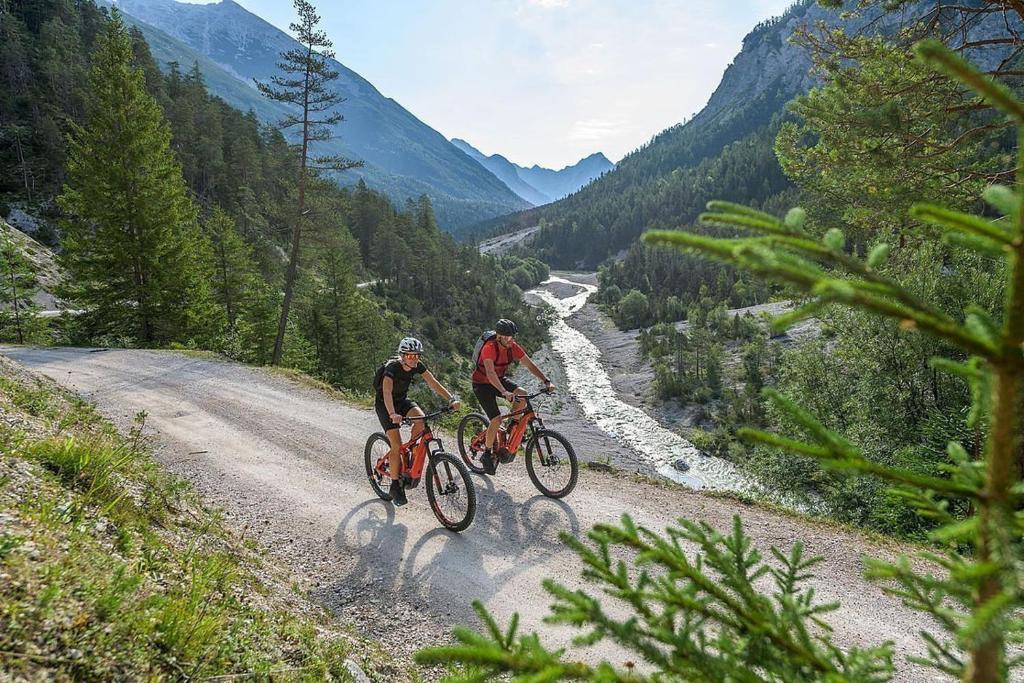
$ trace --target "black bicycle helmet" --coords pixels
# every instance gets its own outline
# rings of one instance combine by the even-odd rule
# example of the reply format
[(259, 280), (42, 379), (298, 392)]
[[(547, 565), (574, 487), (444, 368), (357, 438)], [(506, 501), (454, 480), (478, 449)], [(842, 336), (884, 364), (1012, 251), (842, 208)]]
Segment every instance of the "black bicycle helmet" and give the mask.
[(497, 334), (511, 336), (515, 336), (518, 332), (518, 327), (514, 322), (508, 319), (501, 319), (497, 321), (494, 329)]

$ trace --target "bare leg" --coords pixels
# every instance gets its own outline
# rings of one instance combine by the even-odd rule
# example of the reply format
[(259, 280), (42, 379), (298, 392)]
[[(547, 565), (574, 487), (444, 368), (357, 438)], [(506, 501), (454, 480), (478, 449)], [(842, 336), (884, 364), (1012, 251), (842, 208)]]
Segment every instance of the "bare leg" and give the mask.
[(390, 449), (388, 453), (389, 463), (389, 470), (392, 480), (397, 480), (401, 472), (400, 450), (401, 446), (401, 434), (400, 429), (395, 429), (387, 430), (386, 435), (389, 441)]
[[(525, 410), (526, 402), (521, 398), (526, 395), (526, 391), (521, 388), (517, 388), (514, 393), (515, 399), (512, 405), (512, 409), (513, 413)], [(522, 412), (514, 418), (518, 421), (522, 416)]]
[(486, 449), (493, 449), (494, 443), (495, 442), (498, 430), (504, 417), (500, 414), (490, 421), (485, 436), (485, 445)]
[[(424, 422), (421, 420), (413, 420), (411, 423), (411, 435), (414, 440), (418, 436), (424, 431)], [(423, 417), (425, 413), (419, 407), (415, 407), (408, 412), (405, 416), (410, 418), (417, 417)]]

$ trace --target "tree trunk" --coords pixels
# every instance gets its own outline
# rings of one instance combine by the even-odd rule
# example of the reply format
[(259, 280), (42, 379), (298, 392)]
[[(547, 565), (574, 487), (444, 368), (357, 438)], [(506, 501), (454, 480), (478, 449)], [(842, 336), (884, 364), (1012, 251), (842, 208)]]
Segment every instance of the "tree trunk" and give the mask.
[(337, 270), (337, 264), (336, 257), (331, 259), (331, 274), (333, 282), (334, 323), (335, 341), (335, 356), (338, 364), (337, 369), (340, 375), (341, 365), (341, 312), (339, 292), (339, 282)]
[(290, 306), (296, 281), (301, 239), (301, 223), (305, 209), (304, 205), (309, 138), (309, 100), (310, 90), (309, 86), (312, 52), (311, 44), (307, 49), (307, 58), (304, 88), (302, 151), (300, 161), (300, 170), (298, 182), (298, 207), (292, 234), (292, 243), (289, 264), (286, 272), (283, 303), (271, 362), (275, 366), (280, 365), (283, 354), (283, 346)]
[(24, 343), (23, 333), (18, 306), (18, 298), (16, 281), (14, 260), (12, 254), (7, 254), (8, 267), (10, 272), (12, 303), (12, 309), (14, 314), (16, 331), (19, 345)]
[(15, 129), (14, 136), (15, 145), (23, 178), (23, 182), (26, 192), (28, 202), (32, 203), (32, 196), (27, 165), (24, 155), (19, 132)]
[[(986, 484), (979, 506), (979, 537), (976, 556), (979, 563), (995, 563), (1000, 569), (984, 579), (975, 598), (974, 615), (980, 614), (991, 601), (999, 599), (1007, 573), (1012, 572), (1014, 539), (1011, 535), (1016, 527), (1012, 491), (1018, 480), (1017, 457), (1021, 445), (1022, 403), (1020, 375), (1023, 363), (1011, 350), (1009, 358), (1003, 357), (993, 369), (992, 410), (986, 453)], [(970, 683), (998, 683), (1002, 681), (1006, 642), (1003, 632), (999, 631), (991, 634), (971, 651), (964, 680)], [(1016, 246), (1016, 253), (1010, 262), (1011, 272), (1005, 328), (1006, 348), (1016, 350), (1024, 343), (1024, 246)], [(1022, 168), (1018, 168), (1018, 183), (1022, 183)], [(1024, 229), (1018, 221), (1018, 235)], [(1024, 141), (1024, 136), (1018, 135), (1018, 142)]]
[(297, 278), (297, 270), (301, 237), (301, 208), (303, 204), (301, 197), (303, 192), (300, 188), (300, 214), (297, 218), (292, 233), (292, 240), (289, 263), (286, 271), (283, 303), (271, 361), (272, 365), (280, 365), (283, 354), (283, 343), (286, 331), (290, 306), (294, 291), (294, 285)]
[(221, 275), (224, 289), (226, 314), (228, 319), (229, 329), (234, 330), (235, 326), (235, 315), (233, 310), (233, 306), (227, 269), (226, 246), (224, 242), (224, 236), (222, 233), (219, 247), (221, 267)]

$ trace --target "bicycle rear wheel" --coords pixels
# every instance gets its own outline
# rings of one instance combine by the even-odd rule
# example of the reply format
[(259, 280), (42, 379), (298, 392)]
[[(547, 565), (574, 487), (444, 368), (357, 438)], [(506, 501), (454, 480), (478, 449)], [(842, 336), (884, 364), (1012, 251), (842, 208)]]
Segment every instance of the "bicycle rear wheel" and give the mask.
[(545, 429), (537, 432), (528, 444), (526, 452), (526, 469), (531, 480), (541, 493), (551, 498), (563, 498), (573, 490), (578, 480), (578, 466), (577, 457), (572, 446), (566, 438), (557, 432)]
[(367, 476), (374, 491), (380, 498), (386, 501), (391, 501), (392, 497), (389, 492), (391, 482), (390, 477), (386, 477), (379, 472), (376, 467), (381, 458), (385, 458), (385, 463), (383, 468), (387, 473), (388, 467), (386, 457), (390, 449), (390, 442), (384, 434), (379, 432), (371, 435), (367, 441), (364, 451), (364, 460)]
[(435, 515), (444, 527), (452, 531), (461, 532), (470, 526), (474, 518), (476, 509), (476, 497), (474, 485), (466, 466), (454, 456), (445, 452), (436, 452), (432, 457), (426, 473), (426, 491), (428, 500)]
[(485, 445), (485, 433), (489, 423), (488, 417), (480, 413), (469, 413), (463, 417), (458, 426), (458, 443), (459, 451), (463, 461), (472, 472), (479, 474), (484, 474), (485, 470), (480, 461)]

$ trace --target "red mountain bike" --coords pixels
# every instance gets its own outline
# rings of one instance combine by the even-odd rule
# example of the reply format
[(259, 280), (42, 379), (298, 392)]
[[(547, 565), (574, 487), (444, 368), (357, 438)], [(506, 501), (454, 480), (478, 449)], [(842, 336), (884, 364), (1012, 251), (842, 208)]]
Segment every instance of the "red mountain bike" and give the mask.
[[(400, 452), (401, 471), (400, 476), (406, 477), (406, 490), (418, 487), (426, 466), (426, 488), (428, 501), (435, 515), (444, 527), (453, 531), (461, 532), (470, 526), (474, 518), (476, 509), (476, 497), (474, 485), (467, 469), (456, 457), (444, 451), (442, 442), (433, 436), (429, 421), (451, 410), (446, 408), (422, 417), (407, 417), (402, 420), (402, 425), (410, 425), (413, 420), (422, 420), (424, 428), (420, 435), (402, 444)], [(384, 433), (378, 432), (371, 435), (366, 443), (364, 457), (367, 475), (374, 492), (382, 499), (388, 501), (392, 498), (388, 491), (391, 479), (388, 454), (391, 445)]]
[[(523, 397), (527, 404), (524, 408), (505, 415), (496, 437), (494, 450), (499, 463), (507, 463), (512, 461), (526, 439), (525, 458), (527, 473), (538, 490), (546, 496), (553, 498), (563, 498), (574, 489), (578, 478), (578, 460), (573, 448), (566, 438), (557, 432), (546, 428), (532, 406), (531, 400), (548, 392), (544, 390)], [(474, 472), (479, 474), (486, 473), (479, 459), (485, 450), (485, 435), (489, 420), (483, 413), (470, 413), (461, 420), (458, 429), (458, 443), (463, 462)]]

